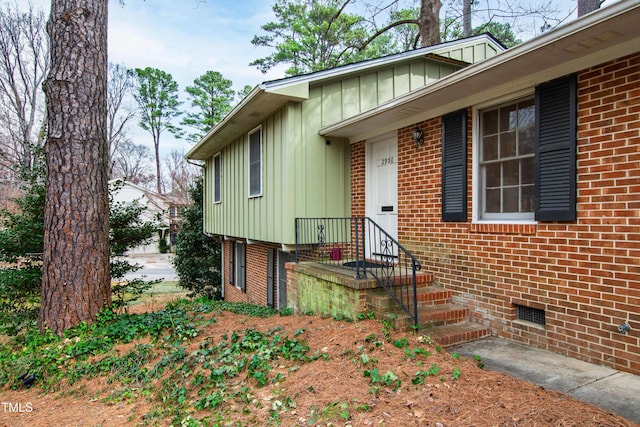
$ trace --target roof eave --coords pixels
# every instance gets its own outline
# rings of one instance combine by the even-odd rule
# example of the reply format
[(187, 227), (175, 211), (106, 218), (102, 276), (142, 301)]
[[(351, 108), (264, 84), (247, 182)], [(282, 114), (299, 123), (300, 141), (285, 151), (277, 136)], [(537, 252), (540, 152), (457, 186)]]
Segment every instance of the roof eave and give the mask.
[(308, 98), (308, 84), (304, 82), (284, 87), (271, 88), (263, 84), (257, 86), (219, 123), (213, 128), (185, 155), (185, 159), (196, 160), (206, 160), (218, 152), (223, 147), (228, 144), (248, 129), (252, 129), (264, 120), (289, 102), (300, 102)]

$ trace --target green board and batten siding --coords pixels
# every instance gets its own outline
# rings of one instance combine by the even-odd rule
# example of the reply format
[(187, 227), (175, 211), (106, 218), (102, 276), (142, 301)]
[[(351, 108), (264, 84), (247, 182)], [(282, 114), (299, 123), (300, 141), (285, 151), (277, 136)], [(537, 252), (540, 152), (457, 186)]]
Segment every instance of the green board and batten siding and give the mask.
[[(331, 140), (329, 145), (317, 132), (320, 128), (354, 116), (448, 75), (461, 67), (457, 64), (414, 58), (407, 61), (318, 80), (309, 79), (309, 97), (302, 102), (290, 102), (271, 115), (261, 124), (262, 136), (262, 197), (248, 198), (248, 131), (223, 148), (221, 152), (221, 203), (213, 203), (213, 158), (206, 160), (205, 199), (205, 232), (260, 241), (288, 244), (295, 244), (295, 217), (341, 217), (350, 215), (350, 148), (347, 140)], [(497, 48), (485, 41), (470, 46), (436, 52), (442, 56), (469, 62), (475, 62), (497, 54)]]

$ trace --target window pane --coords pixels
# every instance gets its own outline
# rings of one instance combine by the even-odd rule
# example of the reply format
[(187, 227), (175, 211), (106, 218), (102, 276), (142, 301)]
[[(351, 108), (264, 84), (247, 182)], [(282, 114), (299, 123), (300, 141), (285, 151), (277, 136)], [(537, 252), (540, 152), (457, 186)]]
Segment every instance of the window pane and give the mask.
[(498, 159), (498, 136), (491, 136), (489, 137), (484, 137), (483, 142), (483, 161)]
[(521, 161), (521, 184), (525, 185), (526, 184), (533, 184), (535, 179), (534, 156), (529, 158), (523, 159)]
[(260, 176), (260, 163), (254, 163), (250, 165), (250, 195), (257, 195), (261, 193)]
[(530, 99), (519, 103), (518, 122), (518, 127), (533, 127), (535, 123), (535, 111), (534, 100)]
[(502, 182), (504, 186), (508, 186), (519, 185), (519, 160), (513, 160), (511, 161), (502, 162), (503, 166), (503, 180)]
[(482, 113), (482, 131), (484, 135), (496, 134), (498, 130), (498, 110), (494, 110), (490, 111)]
[(249, 135), (249, 196), (256, 196), (260, 195), (262, 191), (261, 186), (261, 134), (259, 130)]
[(508, 213), (512, 213), (519, 212), (519, 187), (509, 187), (503, 189), (503, 212)]
[(250, 162), (254, 162), (259, 160), (260, 156), (260, 132), (258, 131), (251, 134), (250, 139)]
[(500, 158), (512, 157), (516, 155), (516, 132), (509, 132), (507, 133), (501, 134), (500, 143)]
[(510, 105), (500, 109), (500, 132), (516, 129), (517, 125), (517, 111), (515, 105)]
[(491, 189), (486, 191), (486, 204), (485, 209), (487, 213), (500, 213), (500, 189)]
[(214, 201), (218, 203), (221, 199), (221, 175), (220, 154), (214, 158)]
[(522, 155), (531, 154), (534, 152), (535, 128), (533, 127), (527, 127), (529, 128), (518, 129), (518, 155)]
[(501, 181), (501, 168), (499, 163), (495, 164), (490, 164), (485, 167), (486, 175), (486, 179), (485, 183), (488, 188), (495, 187), (500, 187)]
[(521, 212), (534, 212), (535, 208), (535, 194), (534, 185), (526, 185), (521, 188)]

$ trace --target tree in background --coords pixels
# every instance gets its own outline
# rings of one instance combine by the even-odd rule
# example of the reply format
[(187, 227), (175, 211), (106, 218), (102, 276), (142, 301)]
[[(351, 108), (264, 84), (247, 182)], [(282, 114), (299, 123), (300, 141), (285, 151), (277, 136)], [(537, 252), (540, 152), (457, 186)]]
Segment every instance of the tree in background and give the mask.
[(183, 211), (183, 218), (180, 224), (180, 232), (177, 236), (177, 240), (174, 250), (174, 264), (179, 280), (179, 286), (190, 291), (190, 296), (204, 296), (215, 299), (221, 299), (222, 293), (220, 267), (221, 269), (221, 241), (217, 238), (210, 237), (204, 234), (203, 229), (203, 180), (201, 175), (190, 189), (190, 193), (193, 204)]
[(42, 11), (36, 11), (31, 5), (24, 13), (8, 3), (0, 7), (0, 166), (12, 171), (15, 178), (25, 167), (31, 169), (37, 161), (36, 152), (42, 154), (41, 148), (45, 139), (43, 131), (45, 112), (42, 85), (49, 69), (49, 54), (45, 31), (45, 17)]
[(172, 150), (165, 158), (165, 166), (168, 173), (169, 188), (172, 195), (177, 197), (186, 201), (190, 198), (190, 188), (200, 175), (200, 171), (198, 167), (188, 163), (187, 162), (184, 157), (184, 152), (180, 152), (176, 150)]
[(126, 152), (125, 144), (134, 145), (127, 137), (126, 129), (128, 124), (135, 116), (135, 108), (127, 103), (128, 97), (132, 94), (133, 88), (133, 81), (132, 76), (128, 69), (123, 65), (109, 63), (108, 70), (107, 107), (107, 136), (109, 147), (110, 158), (109, 167), (110, 177), (114, 178), (118, 178), (123, 176), (114, 176), (114, 170), (116, 159), (122, 159), (123, 154), (121, 150)]
[(191, 142), (197, 142), (212, 128), (224, 118), (231, 110), (235, 92), (232, 88), (232, 81), (226, 78), (220, 73), (216, 71), (208, 71), (194, 80), (193, 86), (186, 86), (186, 91), (194, 111), (186, 113), (181, 123), (196, 130), (186, 137)]
[(93, 323), (99, 311), (111, 304), (111, 282), (109, 272), (109, 240), (108, 161), (109, 155), (106, 131), (107, 69), (107, 1), (52, 0), (50, 17), (47, 26), (50, 44), (50, 70), (44, 85), (47, 109), (47, 139), (45, 145), (46, 175), (42, 288), (39, 318), (39, 326), (42, 331), (49, 329), (60, 336), (64, 330), (83, 322)]
[(242, 89), (236, 92), (236, 104), (239, 103), (252, 91), (253, 87), (250, 85), (245, 85)]
[[(505, 47), (509, 48), (522, 43), (522, 39), (517, 39), (509, 23), (489, 22), (473, 28), (471, 35), (476, 35), (484, 33), (489, 33), (502, 43)], [(463, 37), (463, 33), (458, 21), (448, 21), (444, 23), (443, 38), (445, 40), (455, 40)]]
[(171, 121), (182, 113), (178, 109), (180, 103), (178, 99), (178, 86), (170, 74), (155, 68), (147, 67), (143, 69), (135, 68), (134, 73), (136, 84), (136, 89), (133, 94), (138, 105), (139, 125), (146, 131), (150, 133), (153, 139), (156, 169), (156, 187), (159, 194), (163, 194), (161, 168), (161, 162), (159, 148), (161, 135), (165, 130), (179, 137), (181, 132)]
[[(357, 2), (350, 0), (277, 0), (272, 8), (278, 20), (266, 24), (261, 27), (267, 34), (253, 37), (252, 45), (274, 47), (275, 53), (250, 63), (264, 72), (279, 64), (286, 64), (291, 67), (285, 72), (289, 76), (316, 71), (367, 59), (440, 43), (442, 39), (450, 40), (492, 30), (497, 32), (496, 37), (507, 46), (520, 42), (516, 36), (516, 24), (522, 22), (524, 17), (542, 22), (541, 31), (561, 22), (550, 0), (532, 5), (504, 0), (497, 0), (481, 7), (480, 2), (473, 0), (448, 0), (442, 20), (444, 27), (440, 27), (442, 5), (440, 0), (415, 0), (416, 6), (405, 8), (406, 3), (399, 0), (373, 0), (358, 2), (359, 10), (366, 12), (365, 16), (349, 13)], [(472, 16), (484, 23), (471, 30)], [(385, 23), (379, 26), (379, 20)]]
[(141, 144), (134, 144), (131, 140), (127, 139), (120, 143), (118, 149), (114, 152), (111, 160), (113, 164), (112, 168), (111, 177), (118, 179), (124, 179), (134, 184), (146, 187), (153, 184), (155, 180), (155, 176), (150, 166), (153, 159), (150, 148)]
[(272, 9), (278, 21), (265, 24), (261, 28), (268, 34), (260, 36), (255, 36), (251, 42), (255, 46), (264, 46), (273, 48), (275, 52), (266, 57), (255, 60), (250, 64), (265, 72), (278, 64), (286, 64), (290, 67), (284, 72), (288, 76), (293, 76), (334, 67), (343, 64), (369, 58), (367, 51), (360, 48), (369, 36), (363, 17), (343, 11), (349, 1), (343, 2), (339, 0), (319, 0), (311, 2), (300, 0), (276, 0)]

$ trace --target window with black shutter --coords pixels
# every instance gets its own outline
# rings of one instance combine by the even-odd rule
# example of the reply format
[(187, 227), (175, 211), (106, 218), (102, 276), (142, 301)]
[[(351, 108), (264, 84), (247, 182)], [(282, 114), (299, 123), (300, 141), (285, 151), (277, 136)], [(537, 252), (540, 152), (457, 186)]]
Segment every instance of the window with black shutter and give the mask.
[(576, 221), (576, 139), (577, 81), (576, 76), (572, 75), (536, 87), (536, 152), (535, 173), (536, 205), (535, 218), (539, 221)]
[(466, 109), (443, 116), (442, 133), (442, 221), (467, 221), (467, 126), (467, 114)]

